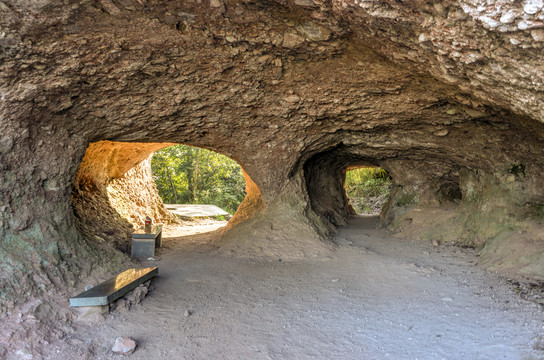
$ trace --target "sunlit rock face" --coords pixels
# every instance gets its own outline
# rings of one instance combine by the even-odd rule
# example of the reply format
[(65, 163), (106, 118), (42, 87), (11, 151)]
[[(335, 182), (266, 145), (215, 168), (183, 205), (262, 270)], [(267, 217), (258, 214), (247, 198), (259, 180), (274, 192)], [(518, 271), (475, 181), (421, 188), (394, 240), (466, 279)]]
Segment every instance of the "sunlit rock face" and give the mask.
[(129, 234), (143, 224), (148, 215), (156, 225), (177, 220), (165, 208), (158, 194), (151, 172), (150, 156), (156, 151), (172, 144), (154, 143), (118, 143), (107, 141), (101, 141), (95, 143), (91, 143), (80, 165), (73, 184), (72, 203), (78, 231), (89, 241), (112, 244), (118, 249), (125, 252), (130, 252), (130, 238)]
[[(129, 227), (125, 219), (136, 215), (111, 213), (108, 233), (100, 229), (102, 212), (80, 207), (101, 192), (88, 191), (77, 169), (85, 169), (84, 155), (90, 144), (102, 141), (144, 143), (121, 146), (119, 156), (103, 157), (114, 163), (93, 162), (87, 179), (102, 186), (124, 176), (124, 194), (150, 180), (142, 162), (156, 149), (153, 144), (182, 143), (215, 150), (238, 161), (250, 179), (249, 196), (221, 242), (221, 249), (230, 254), (290, 258), (321, 255), (334, 250), (328, 239), (349, 217), (349, 206), (342, 188), (343, 172), (347, 166), (374, 165), (389, 170), (394, 182), (391, 197), (382, 214), (382, 224), (416, 237), (483, 247), (489, 264), (520, 277), (543, 277), (542, 257), (518, 257), (515, 268), (502, 254), (520, 230), (536, 235), (522, 245), (536, 253), (544, 251), (539, 225), (544, 215), (543, 138), (544, 134), (542, 5), (539, 1), (512, 2), (496, 1), (491, 6), (469, 1), (424, 2), (420, 1), (203, 1), (165, 2), (142, 0), (58, 1), (0, 1), (0, 207), (1, 267), (16, 276), (2, 280), (2, 298), (13, 305), (16, 293), (39, 293), (48, 280), (32, 274), (44, 273), (48, 279), (59, 279), (55, 288), (72, 287), (84, 272), (79, 264), (100, 264), (109, 248), (103, 244), (120, 244)], [(427, 224), (420, 216), (429, 209), (440, 212), (441, 224)], [(123, 169), (119, 174), (110, 174), (108, 169)], [(106, 240), (97, 245), (96, 236)], [(71, 196), (78, 198), (72, 207)]]

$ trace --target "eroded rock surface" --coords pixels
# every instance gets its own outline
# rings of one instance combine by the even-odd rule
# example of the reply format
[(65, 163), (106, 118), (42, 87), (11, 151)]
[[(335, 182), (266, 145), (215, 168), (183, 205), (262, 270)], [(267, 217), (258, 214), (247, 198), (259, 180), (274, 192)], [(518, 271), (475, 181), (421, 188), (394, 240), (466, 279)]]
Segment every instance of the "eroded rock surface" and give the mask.
[[(250, 178), (248, 196), (224, 237), (223, 250), (243, 256), (317, 256), (332, 250), (327, 238), (349, 217), (349, 205), (342, 187), (343, 172), (348, 166), (375, 165), (389, 170), (394, 182), (391, 197), (382, 214), (383, 224), (425, 239), (431, 237), (463, 245), (483, 247), (489, 264), (520, 277), (543, 278), (542, 257), (523, 257), (529, 247), (534, 255), (544, 253), (544, 240), (538, 230), (544, 216), (544, 166), (543, 43), (544, 13), (540, 2), (413, 1), (409, 2), (332, 0), (163, 2), (147, 0), (81, 1), (46, 0), (30, 2), (2, 0), (0, 4), (0, 227), (2, 270), (13, 276), (0, 278), (4, 312), (22, 299), (17, 294), (44, 294), (49, 287), (64, 293), (91, 270), (81, 263), (101, 265), (118, 256), (107, 244), (122, 244), (122, 235), (139, 219), (135, 212), (101, 213), (106, 204), (87, 209), (83, 204), (97, 204), (115, 193), (124, 193), (116, 199), (129, 199), (134, 187), (146, 187), (150, 178), (144, 159), (166, 143), (182, 143), (211, 149), (236, 159)], [(85, 177), (84, 153), (102, 141), (114, 141), (120, 152), (103, 157), (114, 163), (94, 162)], [(443, 211), (433, 226), (414, 228), (425, 211)], [(524, 249), (517, 258), (511, 241), (524, 231)], [(505, 248), (518, 262), (504, 261)], [(159, 205), (154, 211), (157, 217), (166, 216)], [(77, 198), (72, 209), (71, 195)]]
[(151, 172), (150, 157), (153, 152), (172, 144), (140, 143), (114, 143), (107, 141), (91, 143), (80, 165), (73, 185), (72, 200), (76, 222), (79, 232), (89, 241), (113, 244), (119, 251), (130, 252), (130, 234), (144, 223), (146, 216), (150, 216), (154, 224), (159, 224), (177, 221), (176, 217), (166, 210), (158, 193)]

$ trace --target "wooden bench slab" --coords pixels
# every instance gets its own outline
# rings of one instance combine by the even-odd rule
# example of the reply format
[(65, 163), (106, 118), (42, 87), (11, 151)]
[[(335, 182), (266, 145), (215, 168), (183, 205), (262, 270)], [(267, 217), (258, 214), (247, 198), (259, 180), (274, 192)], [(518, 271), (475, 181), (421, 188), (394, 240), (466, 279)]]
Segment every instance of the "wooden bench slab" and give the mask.
[(149, 268), (129, 269), (110, 279), (88, 290), (81, 293), (75, 297), (70, 298), (70, 306), (74, 307), (83, 306), (96, 306), (107, 305), (148, 280), (158, 274), (158, 267), (151, 267)]

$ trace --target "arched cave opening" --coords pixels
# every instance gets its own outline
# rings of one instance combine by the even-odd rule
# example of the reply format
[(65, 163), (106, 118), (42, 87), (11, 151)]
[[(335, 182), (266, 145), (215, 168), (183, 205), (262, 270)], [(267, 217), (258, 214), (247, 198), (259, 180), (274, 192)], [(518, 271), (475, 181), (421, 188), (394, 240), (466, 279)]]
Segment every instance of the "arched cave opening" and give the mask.
[[(254, 205), (255, 199), (259, 194), (258, 188), (235, 161), (212, 151), (169, 143), (140, 143), (99, 141), (89, 145), (78, 169), (72, 188), (71, 200), (78, 230), (85, 240), (97, 244), (107, 244), (124, 253), (130, 252), (130, 234), (143, 224), (146, 216), (151, 217), (154, 223), (167, 224), (180, 223), (181, 219), (167, 209), (159, 190), (162, 185), (175, 186), (174, 181), (178, 182), (178, 186), (187, 186), (185, 197), (165, 197), (169, 201), (173, 199), (182, 202), (191, 198), (192, 202), (205, 203), (213, 198), (213, 188), (219, 181), (230, 180), (236, 194), (228, 193), (216, 202), (230, 205), (229, 210), (239, 214), (230, 220), (235, 224), (239, 219), (250, 216), (257, 206), (239, 206), (249, 192), (252, 201), (248, 202)], [(170, 157), (161, 155), (155, 167), (158, 173), (153, 177), (152, 160), (155, 153), (164, 149), (171, 149)], [(206, 188), (194, 189), (195, 184), (199, 184), (199, 179), (194, 177), (195, 170), (201, 174), (200, 183), (203, 187), (203, 177), (208, 176)], [(178, 173), (191, 167), (190, 176)], [(191, 155), (184, 158), (177, 157), (184, 151)], [(229, 168), (230, 172), (221, 167), (225, 162)], [(213, 173), (217, 174), (215, 179), (209, 179)], [(167, 165), (160, 162), (171, 161)], [(188, 181), (180, 183), (183, 178)]]
[[(463, 193), (471, 193), (475, 185), (470, 177), (471, 171), (462, 167), (460, 162), (447, 162), (434, 154), (426, 152), (398, 150), (392, 147), (370, 147), (366, 144), (350, 144), (350, 138), (346, 137), (345, 142), (309, 157), (303, 167), (311, 209), (316, 213), (329, 231), (334, 233), (336, 228), (347, 224), (358, 211), (354, 208), (346, 187), (346, 177), (349, 171), (360, 169), (370, 169), (364, 180), (369, 180), (375, 188), (375, 178), (381, 176), (384, 180), (378, 189), (370, 189), (380, 198), (379, 205), (374, 205), (374, 215), (380, 215), (380, 227), (385, 227), (397, 232), (408, 227), (414, 238), (428, 239), (434, 236), (451, 243), (459, 242), (460, 238), (469, 236), (462, 230), (458, 230), (466, 219), (459, 219), (460, 208), (467, 208), (474, 205), (469, 199), (463, 203)], [(355, 187), (361, 182), (353, 181), (350, 186)], [(457, 230), (452, 232), (448, 231), (448, 226)]]
[[(380, 158), (369, 154), (356, 147), (340, 144), (335, 147), (313, 156), (305, 163), (304, 168), (306, 183), (312, 209), (325, 220), (332, 229), (346, 224), (352, 215), (358, 214), (351, 201), (359, 201), (354, 195), (362, 196), (364, 191), (369, 187), (370, 192), (378, 191), (380, 196), (379, 209), (375, 209), (374, 215), (378, 215), (385, 204), (389, 199), (391, 187), (391, 175), (379, 166)], [(347, 176), (350, 171), (355, 172), (351, 177), (348, 184), (351, 188), (349, 192), (353, 195), (353, 199), (349, 199), (346, 183)], [(373, 180), (380, 177), (384, 180), (376, 187), (377, 183)], [(373, 169), (380, 169), (382, 172)]]
[(355, 214), (362, 215), (379, 215), (388, 199), (390, 194), (392, 178), (387, 171), (379, 167), (361, 166), (349, 166), (345, 171), (344, 186), (349, 203)]

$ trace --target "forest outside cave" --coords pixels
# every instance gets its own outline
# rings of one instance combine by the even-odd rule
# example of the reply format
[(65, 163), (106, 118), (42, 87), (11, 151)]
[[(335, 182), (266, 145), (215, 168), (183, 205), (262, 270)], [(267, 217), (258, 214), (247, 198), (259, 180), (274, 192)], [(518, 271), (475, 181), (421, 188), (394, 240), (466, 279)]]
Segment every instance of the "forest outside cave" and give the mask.
[(360, 214), (379, 215), (382, 209), (389, 197), (391, 190), (392, 179), (387, 171), (378, 167), (365, 166), (363, 167), (347, 167), (344, 186), (351, 206), (356, 214)]
[(215, 205), (233, 215), (245, 196), (245, 182), (241, 167), (235, 161), (224, 155), (205, 149), (183, 145), (174, 145), (158, 151), (153, 155), (151, 162), (152, 174), (160, 196), (165, 204), (202, 204)]

